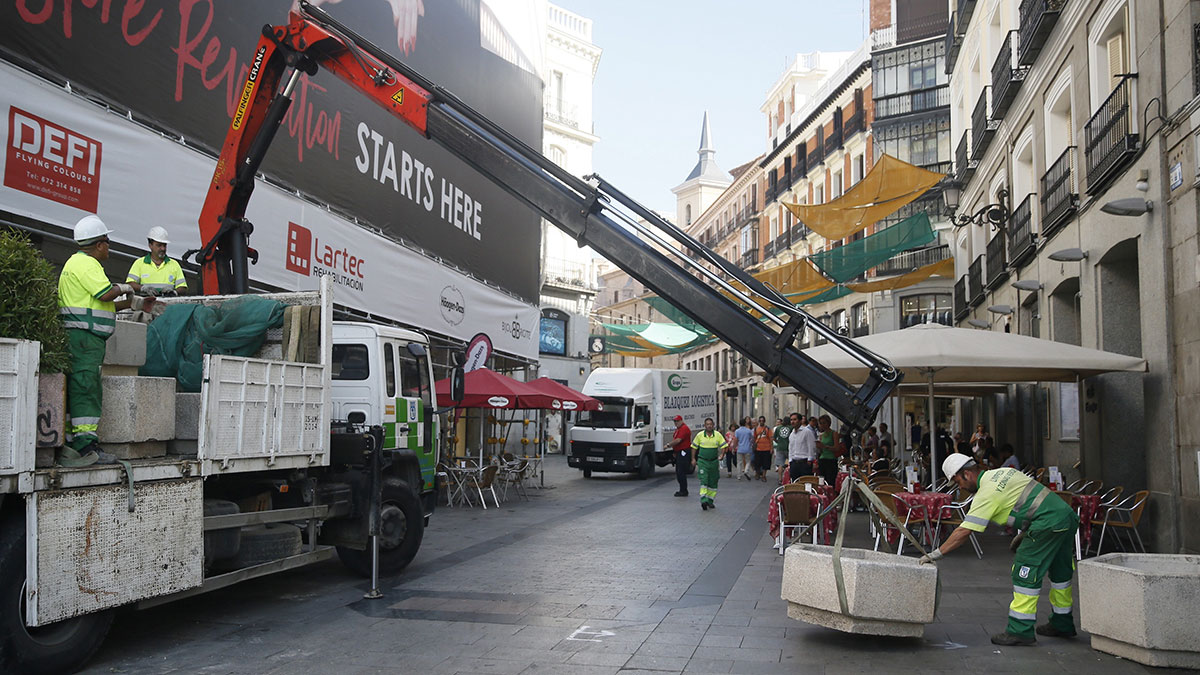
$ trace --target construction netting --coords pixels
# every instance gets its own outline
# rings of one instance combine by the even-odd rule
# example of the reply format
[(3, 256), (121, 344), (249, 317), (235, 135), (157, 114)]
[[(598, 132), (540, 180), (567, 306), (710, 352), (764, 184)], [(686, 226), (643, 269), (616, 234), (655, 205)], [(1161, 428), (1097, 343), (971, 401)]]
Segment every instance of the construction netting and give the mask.
[(868, 270), (890, 259), (900, 252), (930, 244), (936, 241), (936, 235), (932, 229), (928, 215), (922, 211), (911, 217), (864, 238), (843, 246), (823, 252), (812, 254), (808, 259), (828, 277), (838, 283), (844, 283), (859, 276)]
[(172, 304), (148, 325), (146, 362), (138, 371), (142, 376), (175, 377), (182, 392), (200, 392), (204, 354), (220, 354), (249, 357), (258, 353), (266, 339), (267, 329), (282, 326), (285, 304), (261, 297), (245, 296), (229, 300), (216, 307), (190, 303)]

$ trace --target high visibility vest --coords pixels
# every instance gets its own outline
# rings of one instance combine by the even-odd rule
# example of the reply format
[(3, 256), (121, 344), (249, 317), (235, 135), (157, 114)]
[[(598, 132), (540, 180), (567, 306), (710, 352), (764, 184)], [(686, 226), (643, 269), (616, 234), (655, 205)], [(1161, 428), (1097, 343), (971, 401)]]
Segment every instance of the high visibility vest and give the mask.
[(115, 302), (100, 300), (112, 287), (99, 261), (86, 253), (81, 251), (72, 255), (64, 265), (60, 276), (58, 290), (58, 302), (61, 319), (65, 328), (85, 330), (106, 339), (115, 331)]
[[(708, 461), (715, 459), (719, 456), (719, 450), (729, 445), (723, 435), (715, 431), (710, 436), (706, 431), (702, 431), (693, 436), (692, 448), (697, 451), (696, 458)], [(712, 452), (703, 452), (707, 450)]]
[(1017, 470), (1009, 467), (981, 472), (978, 481), (978, 486), (969, 511), (963, 522), (963, 528), (983, 532), (989, 521), (1026, 530), (1037, 520), (1043, 517), (1074, 517), (1074, 513), (1066, 502), (1043, 485)]
[(155, 265), (150, 254), (134, 261), (127, 275), (127, 281), (140, 284), (144, 290), (161, 292), (186, 288), (186, 281), (180, 265), (176, 260), (166, 257), (161, 265)]

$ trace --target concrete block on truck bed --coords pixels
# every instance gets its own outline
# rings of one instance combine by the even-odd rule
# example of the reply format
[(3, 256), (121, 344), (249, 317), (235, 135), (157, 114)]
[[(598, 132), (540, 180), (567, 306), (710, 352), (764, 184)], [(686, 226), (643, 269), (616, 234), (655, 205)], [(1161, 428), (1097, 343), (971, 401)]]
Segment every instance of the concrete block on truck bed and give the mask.
[(320, 306), (287, 306), (284, 311), (284, 318), (282, 334), (283, 360), (307, 363), (319, 363), (320, 355), (321, 321)]
[(175, 397), (175, 429), (174, 438), (180, 440), (197, 440), (198, 436), (201, 396), (200, 392), (176, 392)]
[(934, 621), (937, 597), (937, 568), (932, 565), (920, 565), (916, 559), (867, 550), (843, 548), (840, 557), (848, 608), (844, 615), (841, 611), (834, 572), (833, 547), (805, 544), (794, 544), (786, 549), (781, 597), (788, 602), (788, 615), (793, 618), (845, 632), (876, 635), (922, 637), (925, 625)]
[(109, 365), (141, 367), (145, 364), (146, 356), (146, 347), (147, 325), (143, 323), (128, 321), (116, 320), (114, 333), (106, 341), (106, 348), (103, 364)]
[(1200, 623), (1188, 619), (1200, 604), (1200, 555), (1113, 553), (1078, 562), (1078, 585), (1081, 628), (1091, 634), (1091, 644), (1094, 649), (1151, 666), (1200, 669)]
[(174, 439), (167, 442), (167, 454), (171, 456), (194, 457), (198, 456), (198, 440)]
[(64, 445), (65, 441), (66, 402), (65, 395), (65, 375), (60, 373), (38, 375), (37, 426), (37, 448), (52, 448)]
[(123, 460), (129, 460), (159, 458), (167, 456), (167, 441), (146, 441), (135, 443), (107, 443), (102, 446), (103, 450)]
[(137, 377), (102, 377), (103, 402), (98, 441), (103, 445), (114, 443), (136, 443), (154, 440), (165, 441), (173, 438), (175, 430), (175, 380), (171, 378)]

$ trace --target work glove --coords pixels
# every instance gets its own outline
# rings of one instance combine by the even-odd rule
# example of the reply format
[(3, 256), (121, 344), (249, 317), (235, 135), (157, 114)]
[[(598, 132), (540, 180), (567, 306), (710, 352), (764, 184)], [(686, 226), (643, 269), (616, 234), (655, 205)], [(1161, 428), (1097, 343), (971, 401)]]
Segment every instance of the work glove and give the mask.
[(143, 297), (134, 295), (135, 296), (131, 296), (131, 308), (148, 314), (152, 313), (156, 303), (156, 298), (152, 296)]
[(935, 549), (927, 554), (922, 556), (919, 560), (919, 564), (932, 564), (940, 559), (944, 556), (939, 549)]
[(124, 283), (119, 283), (114, 286), (123, 294), (127, 294), (132, 295), (134, 291), (131, 285)]

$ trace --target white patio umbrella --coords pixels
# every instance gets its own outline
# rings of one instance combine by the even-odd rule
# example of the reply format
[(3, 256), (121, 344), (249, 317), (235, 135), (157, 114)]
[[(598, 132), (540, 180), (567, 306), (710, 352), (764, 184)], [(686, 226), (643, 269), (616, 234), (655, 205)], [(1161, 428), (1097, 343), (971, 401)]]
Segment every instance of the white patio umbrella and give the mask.
[[(1148, 366), (1144, 359), (1047, 340), (1002, 332), (957, 328), (931, 323), (917, 325), (906, 329), (875, 334), (854, 339), (862, 346), (889, 360), (897, 370), (904, 373), (907, 384), (926, 379), (928, 387), (928, 421), (933, 422), (934, 383), (1008, 383), (1054, 381), (1073, 381), (1099, 374), (1118, 371), (1145, 372)], [(867, 376), (867, 368), (834, 345), (823, 345), (803, 352), (850, 383), (861, 383)], [(936, 444), (931, 443), (931, 473), (936, 477), (937, 465)]]

